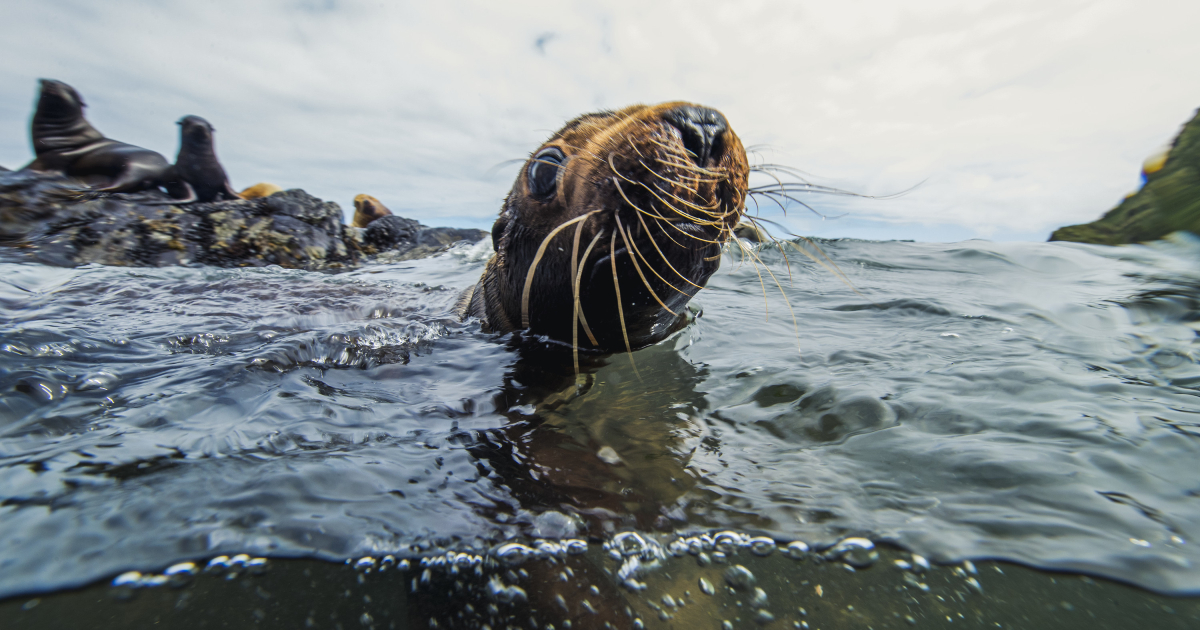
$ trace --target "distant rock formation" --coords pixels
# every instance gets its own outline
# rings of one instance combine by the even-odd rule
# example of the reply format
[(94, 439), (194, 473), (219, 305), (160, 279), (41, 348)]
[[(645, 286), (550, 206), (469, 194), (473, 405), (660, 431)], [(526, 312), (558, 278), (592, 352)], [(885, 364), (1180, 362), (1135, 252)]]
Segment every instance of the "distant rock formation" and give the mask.
[(1112, 245), (1144, 242), (1159, 239), (1173, 232), (1183, 230), (1200, 234), (1200, 110), (1174, 140), (1164, 162), (1158, 154), (1147, 160), (1143, 170), (1145, 182), (1141, 188), (1095, 222), (1064, 227), (1053, 232), (1049, 241), (1070, 241)]
[(479, 241), (489, 235), (482, 230), (430, 228), (410, 220), (412, 229), (386, 238), (366, 238), (365, 230), (344, 226), (342, 209), (335, 203), (323, 201), (297, 189), (280, 192), (264, 198), (196, 203), (183, 206), (169, 205), (170, 198), (156, 191), (134, 194), (107, 194), (86, 192), (78, 181), (57, 175), (0, 171), (0, 244), (29, 249), (36, 261), (68, 267), (88, 263), (136, 266), (186, 265), (196, 263), (225, 267), (278, 265), (291, 268), (320, 269), (352, 268), (376, 258), (387, 262), (428, 256), (459, 240)]

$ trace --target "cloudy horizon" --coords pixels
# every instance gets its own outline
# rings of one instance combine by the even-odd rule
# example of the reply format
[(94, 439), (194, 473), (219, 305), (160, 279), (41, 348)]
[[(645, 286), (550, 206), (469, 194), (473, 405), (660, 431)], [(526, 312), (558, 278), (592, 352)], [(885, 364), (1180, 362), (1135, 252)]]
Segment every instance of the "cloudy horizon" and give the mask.
[(357, 193), (373, 194), (398, 213), (431, 224), (489, 227), (517, 169), (506, 161), (525, 157), (564, 121), (583, 112), (641, 102), (689, 100), (720, 108), (758, 160), (800, 168), (821, 183), (875, 196), (919, 187), (890, 200), (817, 197), (805, 200), (831, 219), (789, 209), (788, 228), (806, 235), (929, 240), (1044, 240), (1055, 227), (1096, 219), (1136, 187), (1141, 161), (1173, 138), (1200, 105), (1200, 84), (1186, 78), (1200, 47), (1191, 30), (1200, 20), (1200, 3), (1065, 0), (962, 3), (928, 0), (917, 4), (784, 2), (538, 3), (381, 4), (335, 0), (278, 0), (254, 5), (219, 2), (205, 4), (10, 0), (0, 11), (6, 63), (0, 70), (0, 165), (15, 169), (32, 159), (27, 130), (39, 77), (58, 78), (76, 87), (88, 102), (88, 119), (106, 135), (174, 157), (178, 144), (176, 119), (200, 114), (215, 125), (218, 154), (238, 189), (262, 181), (306, 190), (348, 208)]

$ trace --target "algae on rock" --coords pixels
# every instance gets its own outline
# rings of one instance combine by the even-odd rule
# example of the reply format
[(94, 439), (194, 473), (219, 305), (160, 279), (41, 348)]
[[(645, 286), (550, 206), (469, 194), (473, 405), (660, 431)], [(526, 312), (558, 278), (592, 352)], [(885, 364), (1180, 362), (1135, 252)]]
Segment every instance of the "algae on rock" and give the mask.
[(1147, 169), (1145, 183), (1140, 190), (1128, 197), (1098, 220), (1091, 223), (1063, 227), (1053, 232), (1049, 241), (1070, 241), (1112, 245), (1144, 242), (1160, 239), (1173, 232), (1182, 230), (1200, 234), (1200, 109), (1187, 124), (1173, 142), (1165, 160), (1157, 170)]

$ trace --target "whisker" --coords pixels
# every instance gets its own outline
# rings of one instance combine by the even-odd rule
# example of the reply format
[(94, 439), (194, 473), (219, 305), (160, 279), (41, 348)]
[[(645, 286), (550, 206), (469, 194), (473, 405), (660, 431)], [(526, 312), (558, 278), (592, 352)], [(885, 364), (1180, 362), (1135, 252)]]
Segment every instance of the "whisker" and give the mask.
[(790, 241), (784, 241), (814, 262), (837, 277), (844, 284), (859, 296), (870, 301), (870, 298), (861, 293), (828, 255), (811, 239), (787, 231), (785, 227), (779, 223), (765, 218), (758, 217), (754, 220), (775, 225), (788, 236), (801, 240), (814, 248), (820, 255), (824, 261)]
[(682, 234), (689, 237), (702, 242), (711, 243), (720, 245), (719, 241), (704, 239), (686, 232), (664, 217), (643, 210), (631, 201), (625, 193), (619, 181), (614, 178), (613, 181), (623, 199), (632, 207), (637, 211), (665, 222)]
[[(572, 329), (572, 341), (573, 359), (575, 374), (579, 375), (578, 342), (578, 322), (582, 314), (582, 310), (579, 297), (580, 295), (580, 287), (583, 268), (582, 263), (586, 261), (592, 250), (601, 237), (603, 233), (598, 231), (588, 246), (584, 253), (577, 275), (573, 272), (573, 297), (574, 307)], [(592, 343), (598, 346), (593, 337)]]
[[(580, 222), (576, 228), (573, 241), (571, 263), (571, 277), (575, 279), (577, 268), (577, 258), (582, 230), (586, 222)], [(581, 310), (577, 312), (577, 319), (580, 319), (586, 333), (593, 346), (599, 346), (594, 336), (593, 336)]]
[[(698, 289), (703, 289), (703, 287), (693, 282), (673, 267), (669, 260), (658, 245), (656, 239), (651, 236), (648, 240), (651, 242), (669, 268), (673, 271), (681, 278)], [(650, 234), (650, 230), (641, 214), (636, 215), (646, 231), (649, 236)]]
[[(656, 277), (669, 287), (685, 296), (690, 297), (687, 293), (676, 287), (671, 283), (665, 280), (649, 262), (647, 258), (642, 255), (631, 235), (630, 241), (626, 245), (632, 247), (633, 253), (640, 258)], [(647, 237), (652, 243), (654, 240), (648, 232)], [(619, 216), (618, 223), (619, 225)]]
[[(794, 310), (791, 306), (786, 293), (775, 275), (765, 263), (763, 263), (754, 250), (751, 248), (747, 250), (752, 257), (757, 261), (756, 270), (759, 263), (763, 268), (771, 276), (782, 296), (785, 304), (790, 312), (793, 323), (797, 344), (798, 352), (802, 352), (800, 345), (800, 338), (798, 328), (798, 322)], [(765, 285), (764, 285), (764, 299), (766, 302)]]
[(623, 314), (623, 310), (619, 279), (616, 266), (616, 231), (611, 235), (610, 242), (610, 259), (620, 325), (627, 353), (634, 371), (640, 382), (641, 378), (637, 370), (633, 357), (631, 347)]
[(753, 217), (746, 216), (746, 218), (754, 228), (767, 235), (778, 248), (784, 259), (788, 274), (789, 284), (794, 283), (790, 262), (782, 245), (770, 232), (760, 227), (757, 219)]
[(633, 255), (634, 249), (631, 244), (630, 239), (623, 227), (618, 214), (614, 214), (618, 230), (626, 246), (627, 251), (630, 252), (630, 257), (636, 271), (651, 295), (665, 310), (673, 315), (679, 316), (668, 307), (665, 304), (657, 295), (649, 284), (641, 270), (640, 266), (637, 261), (637, 257)]
[(597, 209), (565, 222), (554, 229), (541, 242), (526, 277), (522, 292), (522, 328), (529, 328), (530, 323), (529, 314), (529, 300), (532, 287), (532, 283), (537, 267), (545, 253), (551, 239), (567, 227), (578, 222), (585, 221), (588, 217), (601, 211)]

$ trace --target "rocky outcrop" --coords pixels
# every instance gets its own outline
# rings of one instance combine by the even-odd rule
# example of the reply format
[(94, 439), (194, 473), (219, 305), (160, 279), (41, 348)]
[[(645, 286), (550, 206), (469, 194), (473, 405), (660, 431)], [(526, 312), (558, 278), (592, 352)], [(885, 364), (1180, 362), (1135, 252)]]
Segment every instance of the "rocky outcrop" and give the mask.
[(1173, 232), (1182, 230), (1200, 234), (1200, 110), (1174, 140), (1164, 162), (1158, 162), (1144, 170), (1146, 181), (1140, 190), (1128, 197), (1098, 220), (1092, 223), (1068, 226), (1056, 230), (1050, 237), (1050, 241), (1071, 241), (1112, 245), (1143, 242), (1159, 239)]
[(88, 192), (79, 182), (65, 177), (28, 172), (0, 172), (0, 244), (28, 249), (36, 260), (50, 264), (69, 266), (89, 263), (144, 266), (183, 265), (197, 263), (219, 266), (254, 266), (277, 265), (290, 268), (335, 269), (352, 267), (376, 259), (390, 261), (427, 256), (459, 240), (477, 241), (487, 236), (486, 231), (428, 227), (407, 219), (407, 230), (389, 231), (388, 238), (364, 238), (366, 230), (344, 226), (342, 209), (335, 203), (320, 200), (300, 190), (288, 190), (260, 199), (169, 205), (169, 197), (156, 191), (134, 194), (107, 194)]

